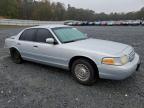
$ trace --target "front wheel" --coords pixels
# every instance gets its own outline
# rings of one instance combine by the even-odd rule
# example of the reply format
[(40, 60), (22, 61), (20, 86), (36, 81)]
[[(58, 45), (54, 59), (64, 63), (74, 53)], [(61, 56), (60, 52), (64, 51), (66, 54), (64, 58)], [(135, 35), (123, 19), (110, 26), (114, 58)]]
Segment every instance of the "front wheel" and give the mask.
[(22, 59), (20, 53), (15, 49), (10, 49), (10, 54), (12, 59), (14, 63), (18, 64), (22, 63)]
[(85, 59), (80, 59), (75, 61), (74, 61), (73, 65), (72, 63), (71, 71), (75, 79), (80, 83), (86, 85), (91, 85), (95, 82), (97, 77), (96, 78), (96, 73), (98, 72), (94, 72), (97, 70), (94, 70), (94, 68), (90, 62), (89, 60)]

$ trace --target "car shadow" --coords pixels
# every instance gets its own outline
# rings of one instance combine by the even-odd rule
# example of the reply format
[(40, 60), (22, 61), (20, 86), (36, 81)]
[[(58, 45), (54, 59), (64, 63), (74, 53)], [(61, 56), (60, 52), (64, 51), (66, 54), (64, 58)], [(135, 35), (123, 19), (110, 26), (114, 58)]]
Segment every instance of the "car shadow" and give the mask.
[[(91, 86), (101, 86), (101, 87), (106, 85), (118, 87), (122, 86), (120, 87), (124, 86), (122, 87), (129, 85), (134, 84), (136, 80), (136, 73), (134, 73), (134, 74), (126, 79), (122, 80), (116, 80), (104, 79), (100, 79), (100, 78), (96, 81), (94, 85)], [(74, 80), (72, 77), (72, 75), (70, 71), (68, 70), (55, 67), (41, 64), (28, 61), (24, 61), (24, 64), (32, 65), (37, 67), (42, 68), (46, 70), (52, 74), (56, 73), (57, 74), (62, 74), (60, 75), (71, 77), (72, 80)], [(75, 82), (77, 83), (76, 80)]]
[[(45, 71), (35, 71), (34, 73), (38, 75), (42, 72), (44, 73), (42, 74), (49, 76), (46, 74), (50, 73), (48, 74), (54, 74), (59, 77), (69, 77), (65, 79), (62, 80), (68, 80), (66, 79), (70, 78), (70, 80), (74, 80), (72, 77), (72, 75), (70, 71), (68, 70), (63, 69), (51, 66), (46, 65), (33, 62), (27, 61), (25, 61), (22, 63), (23, 67), (34, 68), (34, 70), (37, 69), (35, 70), (39, 70), (43, 69)], [(102, 79), (98, 79), (95, 83), (95, 84), (91, 86), (92, 88), (95, 87), (99, 87), (104, 88), (106, 87), (110, 89), (118, 88), (123, 87), (129, 87), (133, 85), (136, 85), (137, 81), (136, 75), (138, 74), (136, 73), (133, 74), (133, 75), (126, 79), (122, 80), (118, 81), (120, 80), (114, 80)], [(8, 63), (8, 61), (12, 63), (12, 61), (9, 55), (8, 57), (6, 57), (4, 61), (7, 61)], [(73, 81), (74, 83), (75, 84), (79, 84), (75, 81)], [(15, 64), (18, 65), (22, 65), (20, 64)], [(15, 66), (14, 62), (13, 65)]]

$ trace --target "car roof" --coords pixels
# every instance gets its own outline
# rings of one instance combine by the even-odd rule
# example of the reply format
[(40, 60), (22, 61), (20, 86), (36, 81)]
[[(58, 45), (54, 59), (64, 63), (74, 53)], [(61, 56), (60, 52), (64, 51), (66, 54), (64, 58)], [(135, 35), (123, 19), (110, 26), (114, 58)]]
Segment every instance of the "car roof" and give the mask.
[(52, 24), (50, 25), (43, 25), (31, 27), (29, 28), (55, 28), (64, 27), (68, 27), (70, 26), (64, 25)]

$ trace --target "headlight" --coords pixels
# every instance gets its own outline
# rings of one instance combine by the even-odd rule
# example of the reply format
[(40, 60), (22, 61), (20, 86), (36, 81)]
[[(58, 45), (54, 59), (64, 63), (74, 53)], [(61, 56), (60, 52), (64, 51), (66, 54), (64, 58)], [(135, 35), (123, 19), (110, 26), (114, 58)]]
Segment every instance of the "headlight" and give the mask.
[(126, 56), (122, 56), (121, 59), (121, 64), (123, 65), (127, 63), (128, 63), (128, 56), (124, 55)]
[(102, 59), (102, 63), (104, 64), (111, 65), (123, 65), (127, 63), (128, 63), (128, 58), (125, 54), (125, 56), (119, 57), (106, 57)]

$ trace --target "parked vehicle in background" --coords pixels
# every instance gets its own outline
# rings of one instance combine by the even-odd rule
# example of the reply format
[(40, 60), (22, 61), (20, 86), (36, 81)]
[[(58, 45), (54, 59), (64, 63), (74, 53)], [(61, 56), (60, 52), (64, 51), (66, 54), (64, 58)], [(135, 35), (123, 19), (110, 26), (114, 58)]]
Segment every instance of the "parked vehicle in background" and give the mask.
[(101, 21), (101, 26), (107, 26), (107, 21)]
[(140, 20), (125, 20), (121, 21), (123, 20), (119, 21), (96, 21), (92, 22), (84, 21), (79, 21), (69, 20), (71, 21), (67, 21), (63, 24), (65, 25), (76, 26), (137, 26), (142, 25), (142, 21)]
[(82, 21), (82, 26), (88, 26), (88, 21)]
[(134, 72), (139, 69), (140, 63), (139, 56), (134, 50), (134, 48), (128, 45), (120, 43), (109, 41), (97, 39), (89, 38), (83, 33), (73, 27), (62, 25), (49, 25), (45, 26), (40, 26), (32, 27), (25, 29), (19, 33), (19, 34), (6, 39), (5, 42), (5, 48), (9, 48), (12, 59), (15, 63), (22, 63), (23, 60), (26, 60), (57, 67), (70, 70), (74, 77), (79, 83), (87, 85), (91, 85), (92, 84), (99, 78), (118, 80), (121, 80), (126, 78), (133, 74), (133, 72)]
[(137, 26), (141, 24), (141, 20), (132, 20), (130, 25), (135, 26)]
[(114, 26), (121, 26), (123, 23), (123, 21), (114, 21)]
[(100, 26), (101, 24), (101, 22), (100, 21), (96, 21), (93, 23), (97, 26)]
[(91, 26), (95, 25), (95, 23), (93, 22), (88, 22), (88, 25)]
[(64, 25), (68, 25), (68, 24), (73, 22), (75, 20), (66, 20), (68, 21), (64, 21)]
[(144, 20), (142, 23), (143, 27), (144, 25)]
[(82, 22), (80, 21), (76, 21), (74, 25), (77, 26), (81, 26), (82, 24)]
[(72, 26), (76, 24), (75, 22), (77, 21), (74, 20), (68, 20), (64, 22), (64, 25), (67, 25)]
[(70, 20), (68, 20), (64, 22), (64, 25), (75, 26), (81, 26), (82, 24), (82, 22), (80, 21)]
[(114, 21), (107, 21), (107, 26), (114, 26), (115, 22), (114, 24)]
[(127, 22), (129, 26), (135, 26), (140, 25), (140, 20), (128, 20)]
[(122, 25), (124, 26), (128, 26), (129, 25), (129, 21), (122, 21)]

